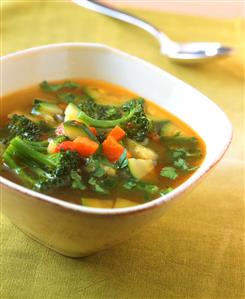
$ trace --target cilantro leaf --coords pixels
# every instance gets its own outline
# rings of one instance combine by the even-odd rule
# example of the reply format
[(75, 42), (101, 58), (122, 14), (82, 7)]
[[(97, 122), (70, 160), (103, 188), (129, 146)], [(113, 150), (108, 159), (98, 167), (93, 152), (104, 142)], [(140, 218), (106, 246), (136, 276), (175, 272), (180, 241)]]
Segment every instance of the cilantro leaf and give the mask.
[(123, 187), (128, 190), (130, 190), (136, 187), (137, 183), (136, 180), (132, 179), (129, 180), (123, 184)]
[(200, 150), (201, 149), (195, 149), (191, 151), (187, 150), (184, 148), (170, 148), (169, 150), (173, 159), (180, 158), (188, 158), (190, 157), (195, 158), (199, 158), (203, 155), (202, 154)]
[(174, 161), (174, 165), (179, 168), (185, 171), (187, 171), (189, 167), (188, 167), (187, 163), (184, 159), (180, 158), (178, 160)]
[(135, 188), (139, 190), (140, 191), (142, 191), (147, 194), (154, 194), (158, 192), (159, 190), (158, 186), (154, 185), (144, 182), (138, 181), (137, 179), (133, 178), (130, 179), (122, 185), (126, 189), (131, 190)]
[(128, 165), (127, 152), (125, 148), (122, 154), (116, 164), (116, 166), (118, 169), (122, 169), (127, 167)]
[(161, 196), (163, 196), (169, 193), (174, 190), (172, 187), (169, 187), (165, 189), (160, 191)]
[(86, 189), (86, 185), (82, 182), (82, 178), (76, 171), (72, 170), (71, 173), (72, 184), (72, 188), (77, 189), (84, 190)]
[(98, 181), (95, 177), (91, 177), (88, 182), (93, 188), (95, 192), (97, 192), (103, 194), (107, 194), (110, 192), (104, 188), (103, 187), (102, 185), (98, 183)]
[(173, 167), (163, 167), (161, 171), (160, 170), (160, 175), (163, 177), (165, 177), (169, 179), (174, 180), (178, 177), (178, 175), (175, 168)]
[(148, 194), (154, 194), (158, 192), (159, 192), (159, 190), (158, 186), (151, 184), (143, 182), (140, 182), (137, 184), (137, 188), (138, 190), (146, 192)]
[(188, 164), (184, 159), (180, 158), (176, 161), (174, 161), (174, 165), (184, 171), (193, 171), (197, 169), (198, 167), (196, 166), (190, 167)]

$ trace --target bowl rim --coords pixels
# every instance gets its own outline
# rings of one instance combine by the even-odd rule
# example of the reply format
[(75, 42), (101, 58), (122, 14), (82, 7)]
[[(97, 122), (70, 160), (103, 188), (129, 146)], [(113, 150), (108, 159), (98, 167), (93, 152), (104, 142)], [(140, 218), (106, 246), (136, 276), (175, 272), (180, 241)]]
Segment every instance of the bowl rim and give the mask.
[(135, 61), (145, 65), (173, 80), (178, 81), (183, 83), (196, 92), (197, 92), (208, 101), (215, 105), (224, 116), (229, 128), (226, 135), (226, 142), (224, 147), (207, 167), (202, 167), (206, 159), (204, 159), (199, 169), (178, 187), (169, 193), (151, 201), (131, 207), (119, 208), (109, 209), (111, 208), (100, 208), (86, 207), (73, 203), (67, 202), (63, 200), (44, 194), (34, 191), (11, 181), (1, 176), (0, 177), (0, 184), (6, 187), (22, 194), (30, 196), (36, 199), (44, 201), (48, 204), (52, 204), (59, 207), (86, 214), (101, 215), (107, 216), (112, 215), (118, 215), (133, 214), (145, 211), (159, 206), (179, 196), (192, 186), (194, 185), (206, 174), (221, 160), (228, 148), (232, 140), (233, 131), (232, 130), (232, 126), (228, 118), (221, 108), (208, 98), (192, 86), (167, 72), (159, 67), (136, 56), (100, 43), (66, 42), (68, 43), (58, 43), (43, 45), (22, 50), (0, 57), (0, 62), (21, 56), (26, 55), (45, 50), (55, 50), (61, 48), (91, 48), (111, 52), (126, 59), (135, 60)]

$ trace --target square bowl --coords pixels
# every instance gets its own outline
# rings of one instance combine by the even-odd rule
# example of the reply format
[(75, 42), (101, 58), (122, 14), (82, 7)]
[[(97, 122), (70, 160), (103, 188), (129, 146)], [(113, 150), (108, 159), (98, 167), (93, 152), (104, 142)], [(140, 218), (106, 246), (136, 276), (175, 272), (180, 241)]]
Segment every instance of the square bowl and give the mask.
[[(121, 86), (154, 102), (179, 118), (195, 130), (204, 141), (206, 146), (206, 155), (201, 165), (197, 171), (171, 193), (147, 203), (132, 207), (116, 209), (105, 209), (84, 207), (57, 199), (50, 196), (33, 191), (1, 177), (2, 201), (2, 211), (11, 221), (32, 238), (64, 255), (72, 257), (82, 257), (114, 245), (128, 238), (146, 224), (164, 214), (168, 206), (172, 204), (174, 199), (180, 198), (188, 193), (192, 188), (222, 157), (230, 144), (232, 136), (232, 126), (223, 111), (215, 104), (205, 96), (187, 84), (159, 68), (136, 57), (101, 44), (73, 43), (55, 44), (24, 50), (1, 58), (1, 66), (3, 77), (1, 84), (2, 96), (30, 86), (35, 85), (44, 80), (56, 80), (78, 78), (88, 78), (107, 81)], [(8, 107), (11, 103), (2, 102), (5, 98), (1, 98), (1, 107)]]

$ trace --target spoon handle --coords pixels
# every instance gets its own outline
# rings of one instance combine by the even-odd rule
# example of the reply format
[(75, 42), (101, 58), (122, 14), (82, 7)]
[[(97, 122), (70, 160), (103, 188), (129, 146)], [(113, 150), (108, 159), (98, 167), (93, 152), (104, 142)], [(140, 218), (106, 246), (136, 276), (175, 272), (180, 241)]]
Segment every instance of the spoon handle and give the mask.
[(170, 42), (170, 40), (165, 34), (161, 32), (153, 25), (142, 19), (130, 14), (108, 6), (104, 4), (100, 3), (96, 1), (88, 0), (73, 0), (71, 1), (79, 5), (95, 11), (111, 17), (139, 27), (154, 36), (159, 42), (161, 44), (163, 40)]

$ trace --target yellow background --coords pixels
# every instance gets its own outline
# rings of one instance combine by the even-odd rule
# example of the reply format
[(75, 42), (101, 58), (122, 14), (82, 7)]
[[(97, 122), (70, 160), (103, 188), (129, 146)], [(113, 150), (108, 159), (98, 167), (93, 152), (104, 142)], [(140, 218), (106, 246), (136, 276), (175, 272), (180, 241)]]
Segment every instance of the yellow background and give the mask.
[(146, 33), (136, 28), (86, 10), (67, 2), (35, 1), (14, 3), (2, 2), (2, 55), (26, 48), (50, 43), (65, 42), (97, 42), (106, 44), (138, 56), (157, 65), (197, 88), (219, 105), (228, 115), (234, 125), (234, 137), (230, 149), (214, 171), (185, 200), (177, 202), (164, 217), (145, 228), (143, 232), (118, 246), (83, 259), (72, 259), (63, 257), (31, 240), (14, 227), (3, 215), (1, 219), (1, 289), (0, 298), (159, 298), (218, 298), (223, 299), (244, 298), (244, 158), (244, 36), (244, 21), (237, 19), (227, 21), (136, 10), (131, 11), (155, 24), (174, 39), (181, 41), (218, 41), (236, 47), (236, 53), (233, 57), (200, 66), (187, 67), (175, 64), (160, 55), (158, 43)]

